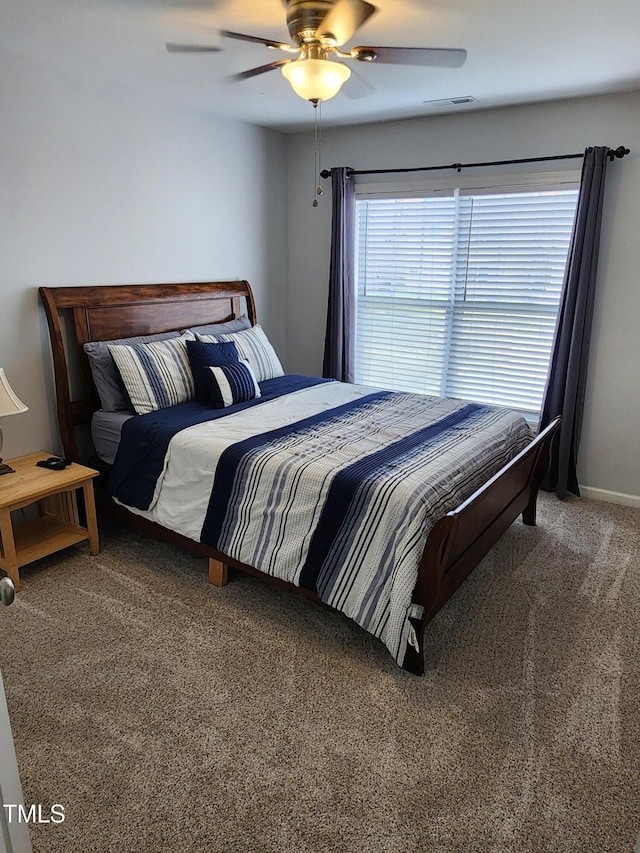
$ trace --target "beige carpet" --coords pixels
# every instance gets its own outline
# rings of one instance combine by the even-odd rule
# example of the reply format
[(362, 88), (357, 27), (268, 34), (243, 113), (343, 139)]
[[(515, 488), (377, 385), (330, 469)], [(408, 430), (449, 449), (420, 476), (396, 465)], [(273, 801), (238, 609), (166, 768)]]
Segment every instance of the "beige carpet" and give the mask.
[(205, 560), (103, 522), (101, 555), (91, 559), (81, 545), (23, 571), (24, 586), (13, 607), (0, 611), (0, 654), (26, 802), (65, 805), (64, 824), (34, 826), (31, 832), (35, 853), (226, 851), (356, 851), (360, 853), (515, 851), (616, 853), (633, 849), (640, 827), (640, 511), (582, 500), (563, 503), (544, 495), (537, 529), (516, 523), (428, 629), (427, 674), (422, 680), (400, 671), (379, 643), (333, 611), (239, 574), (223, 591), (208, 586)]

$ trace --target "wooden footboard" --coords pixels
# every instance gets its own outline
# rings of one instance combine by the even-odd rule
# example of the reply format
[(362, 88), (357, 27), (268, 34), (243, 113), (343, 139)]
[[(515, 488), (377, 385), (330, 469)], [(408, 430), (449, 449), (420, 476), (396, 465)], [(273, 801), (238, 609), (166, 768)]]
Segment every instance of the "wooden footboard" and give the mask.
[(425, 626), (451, 596), (518, 516), (522, 513), (524, 523), (534, 525), (536, 518), (536, 502), (540, 485), (548, 469), (552, 441), (561, 421), (559, 416), (510, 462), (455, 510), (450, 512), (434, 525), (427, 539), (413, 598), (414, 602), (424, 610), (423, 615), (414, 620), (418, 648), (409, 645), (403, 667), (414, 674), (422, 675), (424, 671), (423, 641)]

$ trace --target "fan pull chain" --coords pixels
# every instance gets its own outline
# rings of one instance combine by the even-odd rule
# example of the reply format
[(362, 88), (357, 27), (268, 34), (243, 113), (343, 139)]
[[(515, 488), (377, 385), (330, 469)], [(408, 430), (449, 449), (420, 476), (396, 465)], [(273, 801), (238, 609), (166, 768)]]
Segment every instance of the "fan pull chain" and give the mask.
[[(312, 100), (315, 112), (314, 121), (314, 192), (313, 207), (318, 207), (318, 200), (316, 196), (322, 195), (323, 191), (320, 185), (320, 161), (321, 151), (322, 125), (321, 102), (317, 100)], [(320, 103), (320, 109), (317, 108)]]

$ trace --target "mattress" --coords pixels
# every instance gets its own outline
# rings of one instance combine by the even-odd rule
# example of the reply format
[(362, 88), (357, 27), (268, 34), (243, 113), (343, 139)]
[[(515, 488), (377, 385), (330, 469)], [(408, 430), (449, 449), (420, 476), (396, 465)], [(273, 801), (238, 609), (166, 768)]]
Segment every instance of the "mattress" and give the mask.
[(120, 443), (122, 426), (128, 420), (135, 416), (128, 412), (109, 412), (102, 410), (98, 410), (93, 415), (91, 423), (91, 432), (94, 446), (100, 460), (112, 466)]

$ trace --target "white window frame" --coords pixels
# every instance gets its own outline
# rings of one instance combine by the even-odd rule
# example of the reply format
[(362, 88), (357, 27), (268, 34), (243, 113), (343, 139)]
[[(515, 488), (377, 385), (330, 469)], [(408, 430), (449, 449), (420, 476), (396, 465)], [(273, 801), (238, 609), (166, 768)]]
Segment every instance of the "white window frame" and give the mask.
[[(456, 193), (491, 194), (578, 189), (580, 183), (581, 171), (573, 167), (549, 171), (533, 170), (525, 172), (508, 172), (502, 169), (494, 170), (493, 174), (475, 172), (445, 176), (441, 175), (417, 178), (414, 174), (389, 181), (386, 176), (356, 176), (355, 192), (356, 200), (384, 198), (425, 198), (441, 196), (451, 196)], [(358, 251), (354, 251), (354, 300), (356, 315), (358, 310), (359, 286)], [(524, 416), (533, 424), (537, 424), (538, 415), (523, 410)], [(554, 306), (549, 309), (557, 317), (557, 310)], [(444, 385), (441, 385), (441, 395), (444, 391)], [(444, 374), (442, 382), (446, 381)]]

